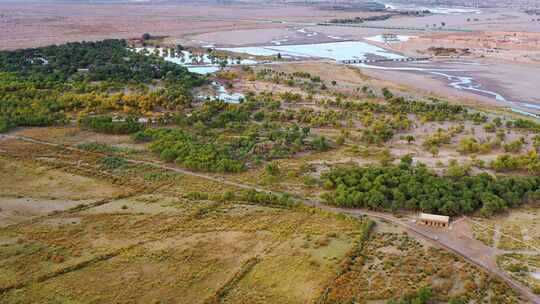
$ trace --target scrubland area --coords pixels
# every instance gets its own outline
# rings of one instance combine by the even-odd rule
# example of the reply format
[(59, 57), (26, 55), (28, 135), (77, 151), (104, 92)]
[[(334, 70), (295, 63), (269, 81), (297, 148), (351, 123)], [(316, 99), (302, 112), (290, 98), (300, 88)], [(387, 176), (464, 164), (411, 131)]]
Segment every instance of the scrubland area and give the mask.
[[(126, 40), (107, 40), (14, 51), (0, 52), (0, 182), (0, 299), (6, 303), (138, 303), (364, 303), (406, 301), (457, 303), (522, 303), (528, 300), (512, 281), (534, 294), (538, 292), (534, 276), (537, 271), (537, 236), (534, 228), (540, 195), (540, 123), (497, 109), (415, 95), (395, 87), (390, 88), (352, 69), (345, 78), (303, 69), (303, 65), (239, 66), (201, 77), (158, 56), (134, 53)], [(410, 220), (420, 211), (466, 219), (472, 236), (501, 251), (497, 259), (498, 269), (486, 266), (411, 228)], [(238, 104), (201, 97), (199, 93), (213, 91), (212, 81), (244, 96)], [(325, 70), (326, 62), (312, 69)]]

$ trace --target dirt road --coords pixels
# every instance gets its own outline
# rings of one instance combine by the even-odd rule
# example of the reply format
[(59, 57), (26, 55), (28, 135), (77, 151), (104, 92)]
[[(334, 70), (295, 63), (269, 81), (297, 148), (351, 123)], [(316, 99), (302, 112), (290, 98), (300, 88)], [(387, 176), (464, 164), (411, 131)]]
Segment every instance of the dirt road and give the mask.
[[(350, 209), (328, 206), (318, 200), (298, 199), (308, 206), (315, 207), (327, 211), (348, 214), (354, 216), (367, 216), (392, 223), (403, 228), (412, 234), (444, 249), (454, 253), (464, 258), (471, 263), (485, 270), (492, 275), (497, 277), (508, 284), (518, 292), (526, 299), (535, 304), (540, 304), (540, 297), (531, 292), (529, 289), (513, 279), (505, 273), (497, 268), (496, 261), (496, 256), (499, 252), (495, 249), (467, 236), (454, 227), (448, 230), (434, 229), (417, 225), (411, 220), (398, 218), (390, 214), (362, 209)], [(244, 184), (205, 174), (194, 172), (169, 165), (160, 162), (126, 159), (130, 163), (151, 165), (159, 168), (197, 177), (244, 189), (252, 189), (258, 191), (280, 195), (284, 193), (267, 190), (253, 185)], [(37, 144), (47, 145), (84, 153), (90, 152), (69, 146), (34, 139), (26, 137), (0, 134), (0, 140), (5, 139), (12, 139), (29, 142)]]

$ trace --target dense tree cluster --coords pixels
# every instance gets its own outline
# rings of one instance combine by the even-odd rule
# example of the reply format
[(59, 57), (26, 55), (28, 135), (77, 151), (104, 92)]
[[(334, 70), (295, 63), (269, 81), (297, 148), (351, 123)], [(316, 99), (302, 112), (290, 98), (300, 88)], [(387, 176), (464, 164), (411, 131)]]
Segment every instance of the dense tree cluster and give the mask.
[(132, 117), (128, 117), (124, 119), (113, 120), (113, 118), (108, 116), (85, 116), (80, 118), (78, 122), (80, 127), (84, 130), (88, 130), (100, 133), (111, 134), (131, 134), (139, 131), (143, 129), (144, 125), (138, 122), (136, 118)]
[(240, 104), (242, 105), (231, 104), (221, 101), (213, 101), (209, 102), (206, 102), (200, 107), (192, 111), (190, 116), (185, 118), (183, 122), (193, 126), (197, 123), (201, 123), (210, 128), (224, 128), (232, 125), (233, 124), (239, 124), (243, 125), (248, 122), (251, 116), (251, 104)]
[(484, 215), (488, 216), (512, 206), (518, 205), (528, 200), (540, 200), (540, 177), (506, 177), (496, 178), (486, 173), (471, 175), (465, 170), (458, 170), (454, 168), (448, 171), (445, 175), (439, 176), (422, 164), (412, 165), (410, 159), (403, 159), (399, 166), (367, 167), (348, 167), (336, 168), (322, 176), (325, 188), (333, 191), (325, 193), (322, 197), (332, 204), (349, 207), (365, 207), (378, 210), (397, 210), (401, 209), (414, 210), (449, 215), (466, 214), (479, 210)]
[[(78, 111), (98, 112), (115, 111), (142, 113), (149, 111), (158, 106), (168, 109), (189, 106), (191, 99), (189, 91), (194, 86), (200, 84), (202, 80), (190, 73), (183, 67), (152, 56), (147, 56), (131, 51), (124, 40), (107, 40), (96, 42), (67, 43), (63, 45), (13, 51), (0, 51), (0, 132), (19, 126), (46, 126), (67, 123), (69, 114)], [(148, 87), (149, 81), (159, 81), (161, 86), (150, 93)]]
[(173, 129), (148, 129), (134, 135), (136, 139), (148, 139), (153, 140), (150, 146), (150, 150), (159, 154), (161, 159), (168, 162), (174, 162), (188, 168), (199, 171), (222, 172), (239, 172), (246, 169), (244, 161), (235, 157), (235, 147), (231, 144), (225, 145), (221, 145), (216, 142), (207, 142), (181, 130)]
[(170, 78), (194, 83), (196, 79), (182, 66), (133, 52), (128, 49), (127, 43), (123, 40), (106, 40), (95, 42), (77, 42), (30, 49), (24, 49), (13, 51), (0, 51), (0, 70), (4, 72), (13, 73), (19, 77), (47, 87), (64, 82), (85, 80), (96, 81), (146, 82), (155, 79), (161, 79)]
[[(150, 147), (154, 152), (159, 153), (163, 160), (176, 163), (195, 170), (204, 171), (236, 172), (245, 170), (247, 163), (286, 157), (309, 148), (320, 151), (327, 151), (330, 147), (330, 143), (323, 137), (314, 138), (310, 143), (307, 139), (310, 132), (309, 128), (293, 124), (285, 126), (269, 122), (260, 123), (247, 122), (251, 114), (238, 105), (225, 105), (221, 111), (213, 111), (218, 107), (223, 107), (218, 104), (209, 105), (193, 112), (192, 116), (178, 116), (173, 119), (178, 123), (194, 129), (195, 133), (184, 130), (163, 128), (159, 129), (148, 129), (134, 134), (134, 138), (139, 141), (152, 141)], [(231, 124), (241, 124), (238, 128), (231, 129)], [(234, 131), (235, 135), (230, 135), (230, 131)]]
[(274, 109), (274, 100), (271, 95), (265, 94), (253, 95), (247, 94), (245, 102), (238, 104), (230, 104), (220, 101), (210, 101), (206, 102), (196, 109), (192, 110), (188, 115), (179, 113), (172, 119), (177, 125), (196, 131), (204, 141), (219, 142), (219, 145), (234, 147), (236, 158), (257, 162), (265, 160), (288, 157), (295, 153), (308, 149), (323, 151), (330, 148), (330, 142), (324, 138), (314, 138), (309, 141), (310, 128), (297, 123), (298, 119), (292, 117), (279, 123), (270, 118), (275, 113), (284, 113)]

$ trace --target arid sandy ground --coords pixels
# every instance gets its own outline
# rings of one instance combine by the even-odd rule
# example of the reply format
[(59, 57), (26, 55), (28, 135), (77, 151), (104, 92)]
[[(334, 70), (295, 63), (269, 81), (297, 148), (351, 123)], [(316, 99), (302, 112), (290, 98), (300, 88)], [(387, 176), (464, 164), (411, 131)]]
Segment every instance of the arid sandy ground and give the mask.
[(531, 62), (538, 62), (540, 58), (540, 33), (536, 32), (512, 32), (506, 31), (502, 32), (494, 31), (476, 31), (464, 33), (436, 33), (417, 37), (399, 45), (399, 49), (403, 51), (409, 51), (426, 52), (427, 46), (432, 46), (448, 48), (455, 48), (468, 49), (471, 57), (483, 58), (485, 57), (512, 61)]
[[(264, 29), (262, 36), (268, 39), (262, 42), (258, 31), (231, 32), (230, 38), (245, 39), (251, 43), (265, 42), (278, 38), (282, 35), (284, 29), (293, 25), (287, 23), (269, 22), (271, 20), (314, 22), (322, 22), (342, 15), (347, 17), (347, 13), (318, 10), (314, 8), (298, 6), (276, 6), (264, 5), (250, 6), (177, 4), (173, 5), (157, 4), (56, 4), (52, 3), (42, 4), (23, 4), (0, 2), (0, 23), (3, 29), (0, 35), (0, 49), (9, 49), (40, 46), (71, 41), (90, 40), (109, 38), (126, 38), (139, 37), (146, 32), (156, 35), (166, 35), (179, 39), (180, 43), (198, 45), (208, 43), (197, 37), (192, 39), (191, 36), (209, 33), (255, 29)], [(358, 13), (363, 16), (370, 13)]]
[(426, 28), (427, 24), (431, 29), (435, 24), (437, 28), (443, 21), (446, 28), (455, 29), (462, 29), (486, 31), (540, 31), (540, 22), (530, 20), (537, 17), (528, 15), (516, 9), (482, 9), (479, 14), (475, 13), (452, 15), (444, 15), (438, 14), (424, 17), (396, 18), (383, 21), (376, 21), (368, 23), (371, 25), (397, 26)]
[[(514, 63), (491, 59), (481, 59), (467, 62), (443, 60), (428, 64), (414, 64), (402, 65), (406, 67), (444, 69), (449, 69), (467, 72), (459, 72), (449, 73), (457, 76), (466, 75), (474, 78), (474, 81), (480, 84), (482, 89), (496, 92), (504, 96), (508, 101), (519, 102), (525, 102), (536, 104), (540, 103), (537, 87), (539, 66), (535, 64)], [(363, 74), (411, 87), (415, 87), (427, 93), (433, 93), (458, 99), (474, 99), (489, 104), (510, 105), (496, 100), (492, 97), (469, 91), (458, 90), (448, 85), (448, 81), (445, 77), (416, 71), (384, 70), (362, 69)]]

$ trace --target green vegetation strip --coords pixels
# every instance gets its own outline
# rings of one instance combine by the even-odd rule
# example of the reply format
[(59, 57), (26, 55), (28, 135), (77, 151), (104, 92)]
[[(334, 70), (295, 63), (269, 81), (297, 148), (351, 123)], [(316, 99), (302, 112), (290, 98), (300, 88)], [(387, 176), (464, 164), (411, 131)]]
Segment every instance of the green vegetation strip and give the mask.
[[(337, 281), (339, 278), (349, 271), (357, 258), (362, 255), (362, 252), (365, 244), (369, 239), (371, 233), (376, 224), (373, 220), (370, 219), (362, 223), (360, 227), (360, 235), (356, 241), (353, 247), (347, 255), (346, 260), (343, 267), (339, 271), (336, 276), (332, 281), (333, 282)], [(317, 304), (323, 304), (327, 303), (328, 299), (328, 295), (330, 292), (333, 284), (331, 283), (327, 285), (329, 285), (315, 302)]]
[(204, 300), (204, 304), (218, 304), (222, 302), (222, 301), (229, 293), (257, 264), (261, 262), (261, 258), (257, 257), (254, 257), (249, 259), (242, 265), (241, 269), (232, 276), (215, 294), (215, 295), (205, 301)]

